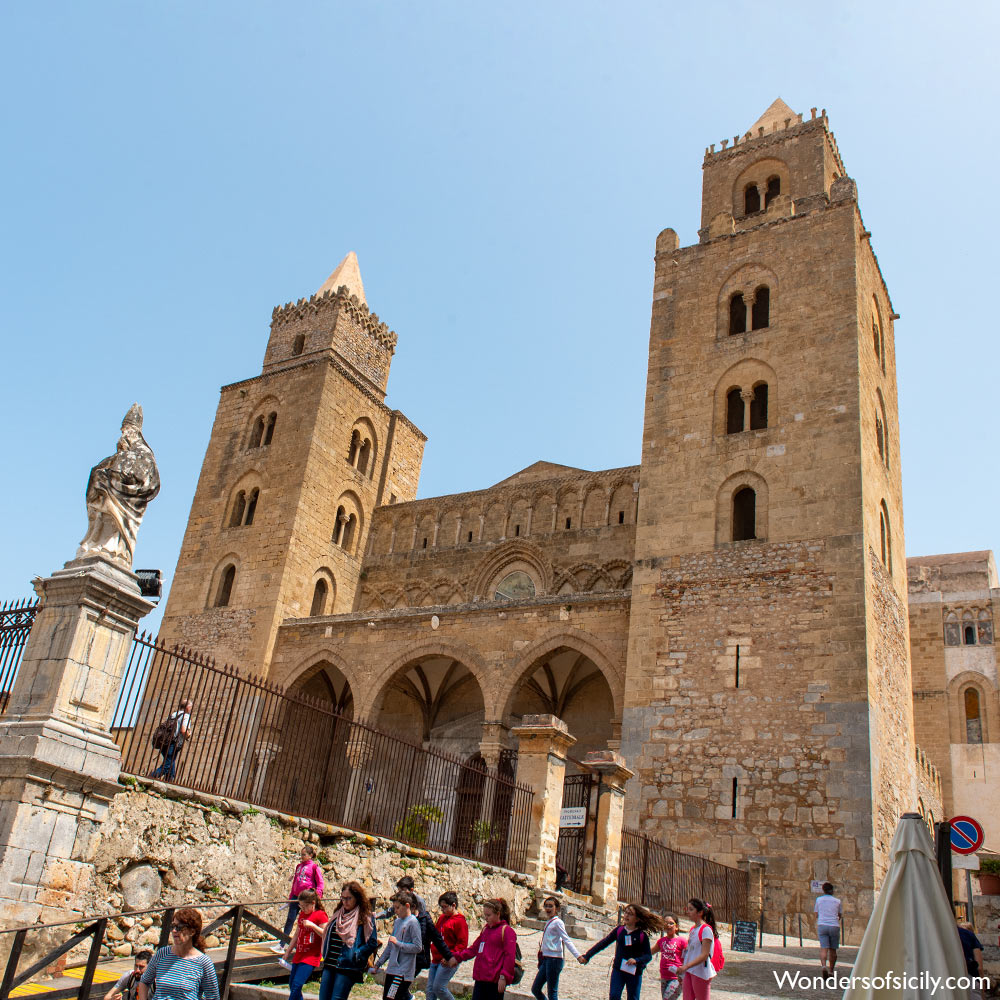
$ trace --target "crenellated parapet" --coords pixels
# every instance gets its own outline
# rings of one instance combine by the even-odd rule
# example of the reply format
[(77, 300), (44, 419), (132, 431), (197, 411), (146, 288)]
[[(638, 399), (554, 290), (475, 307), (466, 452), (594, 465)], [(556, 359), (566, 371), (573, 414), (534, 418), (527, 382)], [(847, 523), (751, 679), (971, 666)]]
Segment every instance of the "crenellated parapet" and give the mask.
[(356, 325), (392, 354), (397, 344), (397, 335), (355, 295), (351, 294), (347, 286), (342, 285), (334, 292), (327, 291), (273, 308), (271, 327), (272, 333), (291, 325), (298, 327), (305, 325), (322, 327), (335, 320), (339, 309), (344, 309)]

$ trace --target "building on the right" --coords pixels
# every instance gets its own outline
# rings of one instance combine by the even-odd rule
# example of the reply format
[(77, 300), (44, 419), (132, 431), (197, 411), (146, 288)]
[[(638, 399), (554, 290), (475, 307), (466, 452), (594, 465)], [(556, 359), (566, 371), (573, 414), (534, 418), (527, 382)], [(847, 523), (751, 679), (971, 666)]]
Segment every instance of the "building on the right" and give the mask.
[(993, 551), (976, 551), (907, 559), (914, 722), (917, 742), (940, 772), (945, 816), (968, 815), (978, 820), (985, 830), (984, 848), (1000, 854), (1000, 702), (994, 632), (994, 609), (1000, 599), (1000, 586)]

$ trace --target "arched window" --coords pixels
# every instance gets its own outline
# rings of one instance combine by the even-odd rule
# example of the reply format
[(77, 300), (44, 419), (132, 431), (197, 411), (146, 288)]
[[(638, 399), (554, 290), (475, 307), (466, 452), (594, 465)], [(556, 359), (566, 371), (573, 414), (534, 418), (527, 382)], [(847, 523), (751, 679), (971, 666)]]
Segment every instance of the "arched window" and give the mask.
[(747, 216), (759, 212), (761, 207), (760, 200), (760, 193), (756, 184), (753, 183), (746, 186), (744, 193), (744, 211)]
[(361, 447), (361, 438), (359, 430), (354, 430), (352, 434), (349, 448), (348, 461), (350, 465), (355, 466)]
[(271, 412), (268, 417), (263, 440), (263, 445), (267, 446), (271, 443), (275, 428), (277, 415), (276, 412)]
[(255, 448), (260, 447), (265, 427), (264, 417), (260, 416), (255, 420), (249, 443), (249, 448)]
[(966, 742), (978, 744), (983, 742), (982, 722), (979, 691), (973, 687), (968, 687), (964, 694), (964, 703), (966, 738)]
[(245, 492), (241, 490), (237, 495), (234, 503), (229, 523), (230, 527), (238, 526), (242, 524), (246, 508), (246, 496)]
[(881, 358), (881, 334), (879, 322), (877, 314), (873, 311), (872, 318), (872, 330), (874, 351), (877, 358)]
[(304, 335), (300, 334), (294, 338), (292, 346), (292, 356), (299, 356), (303, 352), (305, 340)]
[(746, 332), (747, 312), (745, 301), (742, 293), (738, 292), (731, 296), (729, 304), (729, 331), (730, 335), (741, 334)]
[(761, 285), (756, 289), (752, 309), (752, 330), (763, 329), (769, 327), (769, 288), (765, 285)]
[(875, 422), (876, 430), (876, 438), (877, 448), (881, 459), (885, 462), (885, 448), (884, 429), (880, 413), (876, 410)]
[(770, 205), (774, 198), (780, 194), (780, 177), (776, 176), (768, 178), (765, 195), (765, 208)]
[(341, 535), (341, 547), (350, 554), (353, 550), (354, 540), (357, 526), (357, 516), (352, 512), (344, 525)]
[(743, 487), (733, 495), (732, 520), (732, 541), (756, 539), (756, 493), (751, 487)]
[(960, 628), (957, 616), (954, 612), (949, 612), (946, 616), (944, 626), (944, 640), (946, 646), (957, 646), (961, 645), (961, 637)]
[(235, 580), (236, 570), (235, 565), (231, 564), (226, 567), (221, 576), (214, 606), (217, 607), (226, 607), (229, 605)]
[(766, 429), (768, 425), (768, 383), (761, 382), (753, 386), (753, 397), (750, 404), (750, 430)]
[(981, 610), (978, 615), (977, 628), (977, 639), (979, 644), (993, 644), (993, 623), (991, 613), (986, 610)]
[(883, 500), (880, 505), (880, 535), (881, 557), (882, 562), (891, 573), (892, 570), (891, 535), (889, 523), (889, 517), (887, 507)]
[(358, 468), (362, 474), (369, 474), (370, 478), (369, 464), (372, 448), (371, 441), (365, 437), (359, 451)]
[(342, 540), (343, 532), (347, 519), (346, 510), (344, 506), (339, 506), (336, 513), (334, 528), (332, 536), (332, 542), (336, 545), (340, 545)]
[(320, 579), (315, 584), (309, 616), (313, 617), (325, 614), (328, 591), (328, 587), (327, 583), (324, 579)]
[(246, 514), (244, 522), (246, 526), (252, 525), (255, 516), (255, 512), (259, 497), (259, 489), (255, 487), (250, 494), (247, 504)]
[(963, 613), (962, 630), (963, 645), (976, 645), (976, 630), (971, 613), (967, 611)]
[(727, 394), (727, 435), (744, 431), (745, 421), (745, 407), (740, 386), (730, 390)]

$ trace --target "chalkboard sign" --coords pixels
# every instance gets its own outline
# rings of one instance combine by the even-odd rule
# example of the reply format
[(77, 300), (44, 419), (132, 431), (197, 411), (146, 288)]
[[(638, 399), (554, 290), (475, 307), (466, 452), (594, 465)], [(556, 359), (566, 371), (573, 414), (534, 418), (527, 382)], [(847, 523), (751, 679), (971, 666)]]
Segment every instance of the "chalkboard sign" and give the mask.
[(756, 948), (758, 926), (756, 922), (740, 920), (734, 922), (732, 950), (737, 952), (754, 953)]

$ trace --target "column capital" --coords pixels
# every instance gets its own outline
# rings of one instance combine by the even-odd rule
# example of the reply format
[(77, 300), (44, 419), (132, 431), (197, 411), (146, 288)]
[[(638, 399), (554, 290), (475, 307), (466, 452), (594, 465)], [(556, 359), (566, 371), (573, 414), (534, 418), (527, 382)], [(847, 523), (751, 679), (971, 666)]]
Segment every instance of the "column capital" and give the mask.
[(614, 790), (624, 792), (624, 787), (627, 782), (635, 773), (625, 765), (624, 756), (613, 750), (590, 751), (584, 758), (583, 763), (597, 772), (601, 776), (603, 783), (607, 785)]
[(554, 715), (546, 714), (524, 716), (520, 725), (512, 728), (511, 733), (517, 740), (519, 754), (532, 753), (552, 753), (561, 758), (565, 758), (566, 752), (578, 741), (569, 732), (566, 723)]

